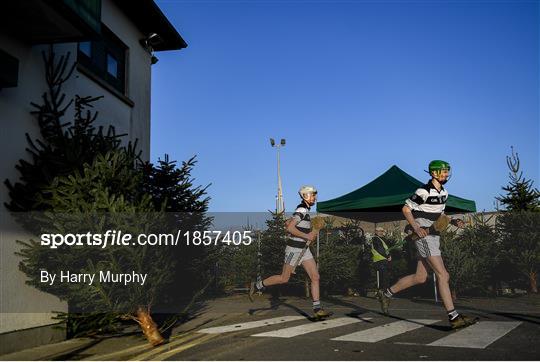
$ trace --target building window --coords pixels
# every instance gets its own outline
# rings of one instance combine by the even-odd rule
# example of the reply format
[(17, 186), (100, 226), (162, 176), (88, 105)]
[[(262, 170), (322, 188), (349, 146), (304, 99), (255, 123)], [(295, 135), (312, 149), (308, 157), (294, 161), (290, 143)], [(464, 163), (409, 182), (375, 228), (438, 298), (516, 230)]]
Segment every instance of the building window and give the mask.
[(118, 62), (111, 54), (107, 54), (107, 72), (111, 75), (116, 78), (118, 78)]
[(88, 42), (82, 42), (78, 44), (78, 51), (91, 58), (92, 54), (91, 51), (91, 42), (87, 41)]
[(102, 34), (101, 39), (78, 43), (78, 62), (87, 70), (110, 85), (115, 89), (125, 95), (125, 83), (126, 61), (127, 46), (107, 28), (102, 23)]

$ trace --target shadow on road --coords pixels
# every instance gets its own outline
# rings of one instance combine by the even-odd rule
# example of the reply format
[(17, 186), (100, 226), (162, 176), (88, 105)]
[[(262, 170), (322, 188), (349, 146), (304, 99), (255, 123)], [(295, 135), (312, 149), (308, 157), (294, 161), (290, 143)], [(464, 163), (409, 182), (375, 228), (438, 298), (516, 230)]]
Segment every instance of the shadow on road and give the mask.
[[(452, 329), (448, 326), (432, 325), (426, 325), (422, 323), (412, 321), (409, 319), (396, 316), (389, 314), (387, 315), (381, 312), (361, 307), (351, 302), (341, 300), (337, 298), (331, 297), (324, 298), (337, 305), (353, 308), (353, 311), (345, 314), (352, 317), (364, 319), (360, 316), (367, 313), (373, 313), (379, 315), (383, 317), (390, 318), (399, 321), (406, 321), (418, 324), (435, 330), (444, 331), (448, 331)], [(369, 323), (375, 323), (368, 320), (364, 320)]]
[(286, 302), (287, 298), (280, 297), (276, 295), (272, 295), (270, 299), (270, 306), (263, 308), (255, 308), (249, 309), (248, 314), (252, 315), (259, 311), (276, 310), (281, 306), (286, 307), (292, 310), (296, 313), (310, 319), (311, 317), (310, 315), (301, 309), (293, 305)]
[[(469, 306), (457, 306), (457, 309), (465, 309), (470, 310), (474, 312), (483, 314), (485, 318), (489, 318), (489, 315), (501, 316), (507, 318), (530, 323), (540, 325), (540, 315), (536, 315), (517, 313), (505, 312), (501, 312), (492, 310)], [(420, 304), (437, 306), (439, 304), (435, 302), (427, 300), (413, 299), (412, 302)]]

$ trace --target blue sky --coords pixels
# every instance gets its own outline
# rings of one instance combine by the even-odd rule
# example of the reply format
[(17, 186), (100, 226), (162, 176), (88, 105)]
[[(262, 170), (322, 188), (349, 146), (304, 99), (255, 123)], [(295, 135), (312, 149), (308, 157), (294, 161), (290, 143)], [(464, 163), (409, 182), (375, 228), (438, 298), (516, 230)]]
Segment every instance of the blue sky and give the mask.
[(281, 153), (284, 200), (288, 211), (298, 203), (297, 189), (303, 184), (315, 184), (319, 190), (319, 201), (334, 198), (364, 185), (395, 164), (418, 179), (427, 181), (426, 167), (431, 158), (448, 160), (453, 165), (453, 175), (447, 187), (451, 194), (475, 200), (479, 210), (492, 210), (494, 199), (509, 180), (505, 158), (512, 144), (519, 154), (525, 175), (539, 185), (539, 1), (194, 1), (156, 0), (159, 6), (188, 44), (188, 48), (178, 51), (158, 53), (159, 62), (153, 66), (151, 156), (154, 161), (165, 153), (179, 162), (196, 154), (199, 161), (193, 173), (197, 184), (210, 184), (211, 211), (263, 211), (274, 208), (276, 191), (276, 151), (270, 147), (268, 137), (286, 138), (287, 144)]

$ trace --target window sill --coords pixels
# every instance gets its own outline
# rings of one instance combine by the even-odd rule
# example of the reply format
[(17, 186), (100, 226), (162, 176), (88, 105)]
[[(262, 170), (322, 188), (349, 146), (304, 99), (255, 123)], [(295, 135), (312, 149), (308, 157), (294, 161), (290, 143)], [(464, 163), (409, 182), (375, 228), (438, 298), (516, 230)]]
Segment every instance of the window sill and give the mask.
[(82, 64), (78, 63), (77, 66), (77, 70), (104, 88), (127, 105), (130, 107), (134, 107), (135, 103), (128, 97), (120, 92), (112, 86), (102, 79), (96, 75), (90, 70)]

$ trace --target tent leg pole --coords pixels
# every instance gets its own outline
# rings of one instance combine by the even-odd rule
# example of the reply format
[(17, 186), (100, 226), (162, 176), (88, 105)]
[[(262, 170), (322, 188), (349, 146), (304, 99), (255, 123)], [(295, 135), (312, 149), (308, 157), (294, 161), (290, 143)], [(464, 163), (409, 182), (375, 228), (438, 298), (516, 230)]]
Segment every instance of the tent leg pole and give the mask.
[(434, 292), (435, 302), (438, 302), (437, 284), (437, 280), (436, 275), (433, 271), (434, 288)]
[(316, 267), (317, 265), (317, 270), (319, 270), (319, 240), (320, 230), (317, 235), (317, 247), (316, 254), (317, 262)]
[(380, 289), (380, 283), (379, 270), (376, 271), (377, 281), (377, 289)]

